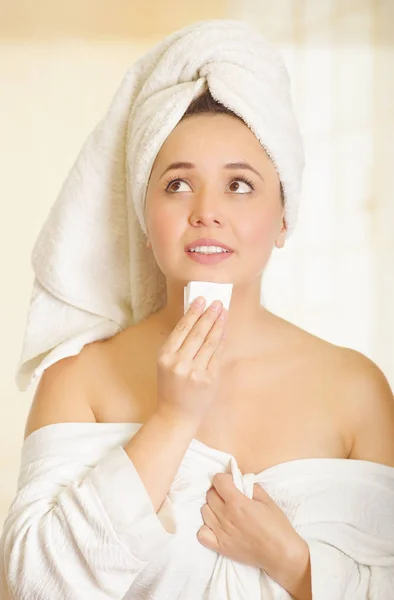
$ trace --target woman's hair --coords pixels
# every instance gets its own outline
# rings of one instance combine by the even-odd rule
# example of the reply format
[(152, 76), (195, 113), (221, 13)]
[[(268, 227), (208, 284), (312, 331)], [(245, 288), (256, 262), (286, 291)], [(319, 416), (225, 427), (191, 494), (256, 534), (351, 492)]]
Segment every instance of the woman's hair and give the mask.
[(213, 98), (208, 88), (204, 93), (196, 98), (189, 106), (184, 114), (184, 117), (197, 114), (208, 113), (220, 114), (221, 113), (227, 114), (236, 118), (244, 122), (238, 115), (222, 104), (218, 101)]
[[(204, 93), (196, 98), (189, 106), (183, 116), (182, 119), (189, 116), (207, 113), (216, 114), (226, 114), (234, 117), (244, 122), (243, 119), (231, 110), (213, 98), (208, 88)], [(284, 205), (284, 193), (283, 191), (282, 182), (280, 182), (280, 192), (282, 205)]]

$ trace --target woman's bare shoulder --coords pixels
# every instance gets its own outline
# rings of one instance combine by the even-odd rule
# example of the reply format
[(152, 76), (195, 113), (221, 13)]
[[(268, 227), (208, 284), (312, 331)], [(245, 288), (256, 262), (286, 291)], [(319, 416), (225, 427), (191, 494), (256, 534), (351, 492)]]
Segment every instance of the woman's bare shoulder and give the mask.
[(381, 368), (370, 358), (356, 349), (332, 344), (316, 338), (310, 348), (316, 347), (316, 356), (320, 356), (319, 363), (323, 358), (322, 370), (331, 380), (328, 386), (329, 395), (342, 416), (345, 429), (349, 433), (350, 445), (349, 458), (374, 462), (394, 467), (394, 395), (388, 380)]
[(85, 369), (86, 379), (88, 383), (90, 406), (98, 422), (140, 422), (150, 410), (153, 400), (156, 396), (155, 387), (156, 359), (158, 348), (162, 342), (156, 328), (152, 327), (152, 321), (148, 319), (122, 331), (112, 338), (103, 342), (91, 344), (88, 351)]
[(78, 355), (64, 358), (58, 361), (46, 369), (39, 380), (30, 408), (25, 428), (24, 437), (25, 439), (34, 431), (44, 426), (62, 422), (95, 422), (95, 416), (90, 407), (88, 389), (87, 366), (87, 352), (83, 349)]
[(119, 364), (117, 360), (121, 355), (118, 349), (121, 338), (119, 334), (106, 340), (99, 340), (85, 345), (77, 355), (64, 358), (51, 365), (43, 372), (36, 389), (29, 412), (24, 433), (25, 438), (37, 429), (47, 425), (64, 422), (97, 422), (94, 406), (94, 400), (97, 396), (99, 390), (111, 390), (111, 378), (115, 379), (116, 370), (112, 367)]
[(368, 357), (360, 352), (349, 348), (343, 348), (341, 353), (343, 369), (342, 373), (343, 389), (346, 396), (346, 401), (353, 430), (353, 443), (350, 458), (371, 461), (394, 467), (394, 395), (388, 380), (386, 376), (378, 365)]

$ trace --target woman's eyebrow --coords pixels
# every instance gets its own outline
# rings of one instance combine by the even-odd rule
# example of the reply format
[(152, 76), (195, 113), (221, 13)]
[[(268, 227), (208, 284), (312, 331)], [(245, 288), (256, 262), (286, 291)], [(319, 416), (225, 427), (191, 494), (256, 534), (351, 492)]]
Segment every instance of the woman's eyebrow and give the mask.
[[(249, 163), (243, 162), (234, 162), (225, 164), (223, 168), (228, 169), (246, 169), (252, 171), (264, 181), (262, 175), (253, 167)], [(169, 170), (185, 168), (183, 169), (191, 169), (196, 168), (195, 164), (188, 162), (174, 162), (169, 165), (161, 175), (159, 179), (161, 179)]]
[(246, 169), (251, 171), (261, 178), (264, 182), (264, 180), (261, 174), (253, 167), (248, 163), (244, 162), (236, 162), (232, 163), (227, 163), (224, 167), (224, 168), (229, 169)]

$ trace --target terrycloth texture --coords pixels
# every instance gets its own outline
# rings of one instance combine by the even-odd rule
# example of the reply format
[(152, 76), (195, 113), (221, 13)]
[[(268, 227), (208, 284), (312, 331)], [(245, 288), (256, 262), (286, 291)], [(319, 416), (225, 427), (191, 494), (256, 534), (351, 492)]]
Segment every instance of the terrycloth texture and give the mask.
[(122, 446), (136, 433), (141, 425), (136, 423), (63, 423), (45, 427), (32, 433), (24, 443), (17, 494), (9, 511), (0, 543), (0, 596), (2, 600), (174, 600), (291, 600), (290, 595), (263, 571), (231, 560), (206, 548), (198, 542), (196, 535), (203, 523), (200, 509), (206, 502), (206, 493), (216, 472), (231, 472), (237, 488), (251, 498), (254, 483), (260, 484), (286, 514), (295, 528), (310, 546), (313, 600), (392, 600), (394, 588), (394, 468), (370, 462), (341, 459), (301, 459), (282, 463), (255, 474), (242, 474), (233, 455), (212, 448), (194, 439), (185, 454), (162, 507), (157, 515), (142, 482)]
[(21, 356), (16, 375), (17, 386), (22, 391), (36, 381), (47, 367), (63, 357), (78, 354), (84, 345), (95, 340), (109, 338), (132, 323), (136, 323), (163, 307), (166, 301), (165, 277), (159, 269), (151, 251), (146, 246), (144, 215), (145, 192), (151, 169), (160, 147), (183, 116), (190, 103), (208, 87), (212, 95), (239, 115), (250, 127), (270, 155), (277, 169), (284, 189), (288, 235), (292, 233), (296, 223), (304, 160), (303, 145), (292, 108), (288, 72), (279, 54), (259, 33), (246, 23), (232, 20), (213, 20), (195, 23), (171, 34), (138, 60), (126, 73), (106, 115), (89, 135), (56, 200), (34, 246), (31, 260), (35, 276)]

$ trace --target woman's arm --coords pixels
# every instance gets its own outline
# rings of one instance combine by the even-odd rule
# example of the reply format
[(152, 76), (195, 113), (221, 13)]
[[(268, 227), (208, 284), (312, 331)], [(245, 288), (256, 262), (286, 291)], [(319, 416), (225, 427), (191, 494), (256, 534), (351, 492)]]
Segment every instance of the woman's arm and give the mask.
[[(61, 455), (45, 450), (45, 458), (21, 465), (17, 493), (8, 513), (0, 543), (0, 596), (2, 600), (15, 599), (22, 600), (64, 598), (82, 599), (92, 598), (105, 600), (123, 598), (136, 576), (171, 538), (171, 533), (166, 530), (157, 515), (157, 507), (153, 505), (150, 494), (165, 497), (172, 476), (194, 433), (155, 418), (139, 429), (137, 443), (125, 445), (128, 453), (120, 446), (116, 447), (95, 465), (89, 465), (89, 445), (85, 454), (77, 457), (65, 449)], [(82, 357), (71, 357), (55, 364), (45, 372), (37, 389), (26, 427), (25, 437), (45, 425), (56, 423), (95, 421), (83, 383)], [(139, 474), (148, 471), (153, 486), (152, 474), (155, 465), (157, 470), (157, 490), (147, 490)], [(135, 455), (138, 468), (132, 463)]]

